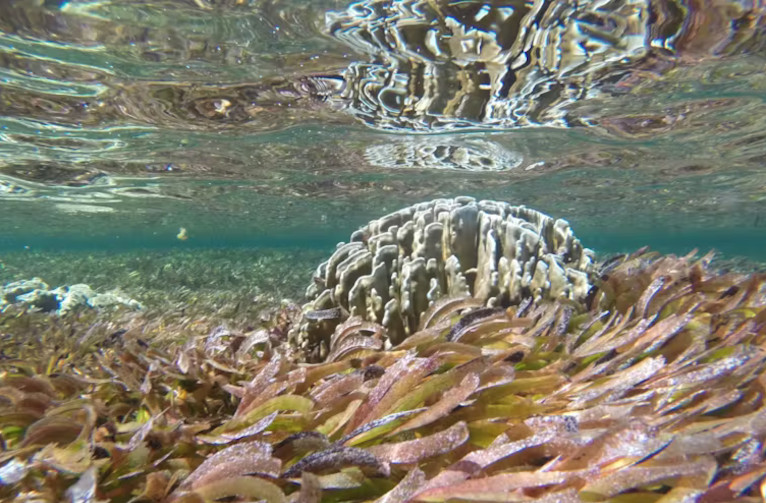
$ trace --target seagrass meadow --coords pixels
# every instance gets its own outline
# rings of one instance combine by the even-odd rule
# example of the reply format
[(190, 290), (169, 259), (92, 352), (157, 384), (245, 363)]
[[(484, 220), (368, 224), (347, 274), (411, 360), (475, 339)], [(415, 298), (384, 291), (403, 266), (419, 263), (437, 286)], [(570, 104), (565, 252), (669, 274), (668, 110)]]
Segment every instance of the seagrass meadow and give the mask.
[(286, 305), (263, 316), (257, 327), (241, 323), (221, 326), (215, 317), (118, 313), (106, 317), (86, 312), (63, 318), (11, 308), (0, 318), (0, 422), (2, 437), (0, 496), (4, 501), (141, 502), (266, 501), (270, 502), (411, 501), (558, 501), (671, 502), (761, 501), (766, 492), (764, 452), (766, 429), (766, 274), (722, 274), (709, 267), (709, 258), (663, 256), (643, 250), (602, 263), (591, 295), (582, 303), (552, 300), (495, 310), (477, 309), (477, 301), (467, 297), (446, 297), (430, 306), (416, 332), (391, 349), (371, 349), (370, 341), (383, 341), (383, 326), (351, 316), (335, 330), (326, 360), (316, 364), (301, 363), (286, 335), (302, 314), (298, 306)]

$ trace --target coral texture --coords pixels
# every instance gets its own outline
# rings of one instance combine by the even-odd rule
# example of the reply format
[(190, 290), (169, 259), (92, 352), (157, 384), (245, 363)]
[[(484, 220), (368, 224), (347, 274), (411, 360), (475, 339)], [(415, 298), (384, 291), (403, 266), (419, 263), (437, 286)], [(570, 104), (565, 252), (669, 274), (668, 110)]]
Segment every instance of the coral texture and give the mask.
[(372, 165), (393, 169), (430, 169), (481, 172), (504, 171), (518, 167), (524, 158), (518, 153), (507, 150), (500, 145), (491, 141), (472, 139), (465, 140), (456, 136), (441, 136), (423, 138), (410, 136), (393, 141), (387, 137), (385, 143), (367, 146), (363, 157)]
[(474, 127), (508, 128), (540, 124), (559, 127), (570, 124), (566, 108), (576, 100), (598, 94), (603, 84), (626, 73), (652, 52), (650, 42), (661, 45), (663, 38), (677, 35), (672, 29), (650, 34), (653, 20), (649, 2), (641, 0), (567, 2), (563, 1), (509, 2), (422, 0), (368, 0), (354, 3), (346, 10), (329, 12), (326, 17), (327, 33), (358, 51), (368, 55), (368, 61), (353, 62), (343, 73), (345, 84), (338, 96), (330, 97), (330, 102), (347, 109), (370, 126), (387, 130), (450, 130)]
[(421, 316), (433, 302), (445, 296), (471, 296), (490, 307), (515, 305), (525, 300), (558, 299), (583, 300), (591, 287), (589, 275), (593, 268), (592, 253), (581, 245), (565, 220), (555, 219), (532, 209), (495, 201), (478, 201), (468, 196), (452, 199), (439, 199), (414, 205), (373, 221), (353, 234), (349, 243), (340, 244), (328, 261), (320, 265), (307, 295), (311, 302), (305, 306), (306, 315), (302, 324), (293, 334), (294, 341), (313, 359), (325, 358), (330, 334), (340, 320), (347, 314), (382, 324), (386, 328), (389, 344), (399, 343), (416, 330)]

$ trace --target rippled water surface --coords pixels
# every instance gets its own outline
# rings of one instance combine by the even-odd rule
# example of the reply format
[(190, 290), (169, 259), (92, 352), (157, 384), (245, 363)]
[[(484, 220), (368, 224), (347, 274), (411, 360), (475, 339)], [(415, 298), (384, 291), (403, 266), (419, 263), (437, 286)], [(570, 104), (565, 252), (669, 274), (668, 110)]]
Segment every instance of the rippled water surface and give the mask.
[(0, 0), (0, 249), (5, 252), (25, 250), (115, 250), (261, 246), (329, 249), (366, 221), (420, 200), (465, 194), (523, 204), (569, 220), (584, 244), (607, 254), (646, 245), (675, 254), (714, 247), (729, 257), (766, 261), (766, 75), (764, 9), (760, 2), (704, 0), (700, 2), (619, 0), (582, 2), (460, 1), (231, 0), (103, 1)]

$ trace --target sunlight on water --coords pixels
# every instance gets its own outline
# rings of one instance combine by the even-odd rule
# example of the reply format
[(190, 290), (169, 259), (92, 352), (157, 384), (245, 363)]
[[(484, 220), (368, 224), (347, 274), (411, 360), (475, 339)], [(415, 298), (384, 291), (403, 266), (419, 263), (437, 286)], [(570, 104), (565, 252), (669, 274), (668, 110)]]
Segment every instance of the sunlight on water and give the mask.
[(0, 158), (1, 248), (91, 246), (132, 248), (181, 245), (170, 239), (181, 225), (191, 230), (187, 246), (206, 242), (262, 244), (282, 239), (324, 249), (370, 219), (401, 206), (436, 197), (468, 194), (525, 204), (562, 217), (595, 236), (604, 252), (624, 250), (626, 228), (649, 244), (681, 253), (696, 246), (726, 249), (726, 254), (766, 260), (757, 247), (732, 244), (733, 235), (763, 244), (766, 201), (766, 148), (763, 10), (755, 4), (715, 1), (691, 5), (669, 1), (556, 2), (294, 1), (167, 1), (161, 2), (5, 2), (0, 20)]

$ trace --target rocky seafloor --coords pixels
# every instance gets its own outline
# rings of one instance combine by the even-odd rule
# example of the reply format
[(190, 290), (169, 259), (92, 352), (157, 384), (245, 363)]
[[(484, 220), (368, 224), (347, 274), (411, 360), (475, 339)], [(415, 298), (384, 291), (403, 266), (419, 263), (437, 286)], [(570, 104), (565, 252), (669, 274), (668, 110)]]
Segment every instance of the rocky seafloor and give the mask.
[[(710, 256), (665, 256), (641, 250), (607, 260), (578, 261), (588, 272), (588, 295), (542, 289), (532, 300), (498, 300), (503, 293), (450, 292), (432, 300), (404, 339), (390, 337), (383, 319), (374, 318), (377, 293), (369, 289), (364, 304), (334, 296), (330, 308), (342, 313), (334, 322), (320, 362), (308, 364), (294, 337), (319, 306), (279, 302), (268, 307), (237, 304), (228, 310), (112, 311), (78, 310), (61, 317), (12, 304), (0, 316), (0, 499), (11, 501), (135, 502), (272, 501), (558, 501), (672, 502), (761, 501), (766, 493), (764, 447), (766, 432), (766, 273), (723, 273), (710, 265)], [(573, 257), (557, 245), (552, 258), (539, 248), (546, 267)], [(366, 248), (372, 250), (369, 238), (360, 238)]]
[(255, 316), (265, 308), (280, 304), (283, 299), (298, 299), (303, 293), (307, 279), (318, 262), (325, 258), (325, 251), (294, 248), (268, 249), (215, 249), (191, 248), (182, 243), (176, 249), (104, 251), (100, 250), (23, 250), (0, 254), (0, 283), (6, 284), (28, 281), (36, 277), (52, 287), (87, 284), (97, 293), (107, 293), (119, 286), (119, 295), (136, 300), (152, 315), (183, 314), (213, 315), (225, 319)]

